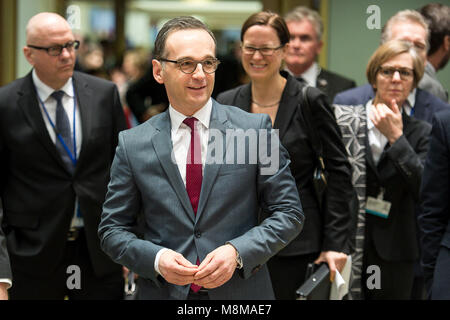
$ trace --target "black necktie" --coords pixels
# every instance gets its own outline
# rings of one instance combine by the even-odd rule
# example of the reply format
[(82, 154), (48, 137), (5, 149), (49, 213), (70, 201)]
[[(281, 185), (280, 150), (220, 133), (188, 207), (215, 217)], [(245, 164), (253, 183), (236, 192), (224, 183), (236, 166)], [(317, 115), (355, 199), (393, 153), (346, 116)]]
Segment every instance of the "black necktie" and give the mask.
[[(56, 114), (56, 125), (55, 123), (57, 133), (59, 133), (64, 141), (67, 147), (73, 155), (75, 154), (73, 144), (69, 119), (65, 110), (62, 103), (63, 91), (55, 91), (50, 95), (57, 101)], [(69, 155), (64, 146), (61, 142), (57, 136), (56, 141), (56, 147), (60, 154), (63, 161), (70, 172), (73, 173), (74, 169), (74, 165)]]
[(305, 79), (301, 77), (297, 77), (296, 79), (303, 85), (306, 85), (306, 83)]

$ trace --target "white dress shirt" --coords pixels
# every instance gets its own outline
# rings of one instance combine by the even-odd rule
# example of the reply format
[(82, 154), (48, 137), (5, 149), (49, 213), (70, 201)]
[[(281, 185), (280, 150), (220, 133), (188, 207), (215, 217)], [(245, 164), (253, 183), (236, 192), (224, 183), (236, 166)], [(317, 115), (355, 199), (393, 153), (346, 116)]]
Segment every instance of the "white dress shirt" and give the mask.
[(301, 77), (302, 78), (304, 79), (309, 86), (316, 87), (317, 78), (321, 70), (320, 66), (315, 62), (305, 71), (305, 72), (299, 75), (295, 74), (286, 67), (285, 70), (293, 76), (297, 78)]
[(417, 90), (415, 87), (408, 96), (406, 100), (403, 105), (403, 107), (405, 111), (406, 114), (411, 116), (412, 107), (413, 109), (415, 105), (415, 103)]
[(374, 107), (373, 100), (369, 100), (366, 105), (367, 123), (368, 135), (368, 139), (374, 161), (377, 166), (380, 158), (383, 151), (385, 147), (388, 142), (388, 140), (375, 126), (371, 120), (370, 116)]
[[(44, 107), (40, 101), (44, 103), (48, 114), (54, 125), (56, 125), (56, 114), (57, 102), (51, 95), (55, 90), (41, 81), (33, 68), (32, 74), (33, 80), (38, 96), (38, 101), (43, 119), (51, 139), (55, 144), (57, 138), (54, 130), (45, 112)], [(74, 100), (75, 94), (73, 88), (73, 83), (72, 78), (70, 78), (59, 90), (64, 92), (62, 100), (63, 105), (69, 120), (71, 131), (71, 135), (73, 138), (74, 128), (74, 109), (75, 105)], [(82, 142), (82, 129), (80, 111), (77, 102), (77, 107), (75, 111), (75, 128), (76, 150), (77, 159), (79, 158)], [(78, 209), (78, 199), (76, 199), (74, 216), (72, 220), (71, 227), (82, 227), (84, 224), (82, 218), (77, 217), (76, 213)]]
[[(32, 72), (33, 81), (39, 97), (45, 105), (49, 116), (55, 125), (56, 119), (56, 112), (57, 102), (51, 95), (55, 90), (43, 83), (38, 77), (34, 69)], [(72, 81), (71, 77), (60, 90), (65, 93), (62, 100), (63, 105), (68, 117), (71, 129), (71, 135), (73, 135), (74, 95)], [(81, 149), (82, 135), (81, 118), (78, 106), (75, 113), (76, 135), (76, 140), (77, 148), (76, 152), (78, 157)], [(56, 134), (46, 114), (42, 105), (38, 100), (39, 106), (50, 137), (53, 142), (56, 143)]]
[[(191, 137), (191, 128), (182, 122), (188, 117), (175, 110), (170, 104), (169, 109), (169, 113), (171, 124), (171, 137), (173, 149), (173, 156), (176, 163), (185, 186), (186, 186), (186, 165), (188, 152), (190, 147)], [(191, 116), (199, 119), (195, 124), (200, 137), (201, 147), (202, 170), (204, 170), (204, 166), (206, 161), (209, 133), (209, 126), (212, 108), (212, 101), (210, 98), (204, 107), (203, 107)], [(154, 268), (160, 275), (159, 266), (159, 261), (161, 254), (169, 249), (166, 248), (162, 248), (156, 255), (154, 264)]]

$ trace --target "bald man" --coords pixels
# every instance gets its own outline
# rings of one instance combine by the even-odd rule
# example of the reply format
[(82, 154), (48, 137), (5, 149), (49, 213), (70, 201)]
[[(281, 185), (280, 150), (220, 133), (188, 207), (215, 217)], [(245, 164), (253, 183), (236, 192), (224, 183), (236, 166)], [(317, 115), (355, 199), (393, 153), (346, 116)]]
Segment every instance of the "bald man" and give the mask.
[(26, 45), (22, 50), (32, 69), (27, 76), (16, 80), (0, 89), (0, 223), (3, 219), (0, 230), (0, 298), (19, 299), (121, 299), (123, 295), (122, 268), (110, 260), (100, 248), (97, 230), (119, 132), (127, 127), (116, 87), (110, 82), (73, 71), (79, 43), (75, 40), (68, 22), (62, 17), (53, 13), (40, 13), (30, 19), (26, 31)]

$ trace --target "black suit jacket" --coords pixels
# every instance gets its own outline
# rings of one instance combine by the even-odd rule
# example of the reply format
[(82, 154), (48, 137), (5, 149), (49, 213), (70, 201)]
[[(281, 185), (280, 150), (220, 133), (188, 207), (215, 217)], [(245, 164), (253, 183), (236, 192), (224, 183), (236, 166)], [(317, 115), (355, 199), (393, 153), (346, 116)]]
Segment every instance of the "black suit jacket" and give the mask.
[(341, 76), (335, 73), (329, 71), (322, 68), (317, 78), (316, 83), (316, 87), (322, 91), (328, 97), (328, 101), (331, 103), (336, 95), (341, 92), (352, 88), (356, 87), (356, 83), (352, 80)]
[[(341, 134), (332, 110), (326, 101), (326, 97), (317, 90), (311, 90), (314, 94), (314, 98), (311, 103), (315, 125), (318, 130), (324, 148), (325, 166), (330, 174), (325, 209), (320, 213), (312, 184), (312, 174), (316, 165), (315, 154), (312, 149), (309, 134), (305, 128), (305, 120), (300, 109), (301, 93), (302, 86), (295, 78), (282, 71), (283, 76), (287, 77), (287, 82), (283, 92), (274, 124), (274, 128), (279, 130), (280, 140), (289, 153), (292, 161), (290, 167), (296, 182), (305, 216), (305, 224), (302, 233), (278, 254), (281, 255), (299, 255), (329, 250), (340, 251), (348, 251), (348, 243), (350, 222), (351, 218), (349, 205), (352, 197), (351, 170), (346, 151), (341, 139)], [(220, 94), (217, 99), (220, 103), (239, 107), (250, 113), (251, 101), (251, 84), (246, 84)]]
[[(435, 267), (439, 251), (441, 246), (450, 248), (450, 208), (449, 204), (450, 194), (450, 126), (450, 109), (436, 114), (433, 120), (433, 126), (430, 143), (430, 149), (428, 153), (422, 180), (421, 193), (421, 198), (422, 210), (419, 215), (418, 220), (419, 226), (422, 232), (421, 244), (423, 249), (422, 254), (422, 264), (427, 287), (430, 291), (433, 280)], [(437, 276), (443, 279), (449, 279), (450, 275), (450, 266), (447, 268), (440, 268), (445, 272)]]
[[(0, 89), (0, 147), (1, 197), (3, 204), (3, 219), (2, 228), (5, 235), (12, 271), (18, 270), (33, 277), (43, 275), (50, 276), (61, 260), (66, 246), (67, 234), (74, 211), (75, 198), (78, 196), (80, 207), (84, 220), (88, 248), (95, 273), (99, 276), (105, 275), (115, 271), (120, 272), (120, 266), (113, 262), (101, 251), (97, 231), (108, 182), (110, 166), (114, 156), (119, 132), (127, 127), (116, 87), (113, 83), (77, 72), (72, 76), (81, 117), (83, 142), (77, 165), (73, 176), (66, 168), (55, 146), (50, 137), (40, 110), (32, 78), (31, 71), (26, 77), (19, 79)], [(0, 261), (0, 278), (12, 276), (7, 261)], [(5, 243), (1, 241), (3, 249)]]
[(380, 158), (378, 165), (374, 163), (366, 134), (366, 165), (366, 196), (377, 197), (381, 189), (384, 188), (384, 200), (392, 203), (388, 219), (381, 218), (370, 214), (366, 214), (366, 234), (373, 242), (379, 256), (388, 261), (415, 261), (419, 256), (419, 251), (415, 210), (417, 204), (419, 200), (419, 191), (425, 159), (428, 148), (429, 135), (431, 131), (431, 125), (403, 114), (403, 135), (391, 146), (387, 145)]

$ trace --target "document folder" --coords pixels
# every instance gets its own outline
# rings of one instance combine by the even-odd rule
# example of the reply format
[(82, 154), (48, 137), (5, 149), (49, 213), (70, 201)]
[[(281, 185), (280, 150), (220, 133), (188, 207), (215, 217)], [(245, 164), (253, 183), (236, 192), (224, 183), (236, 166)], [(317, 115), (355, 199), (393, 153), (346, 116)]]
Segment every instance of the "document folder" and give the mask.
[(328, 265), (324, 263), (317, 265), (311, 262), (308, 266), (306, 275), (307, 280), (296, 290), (297, 300), (329, 300), (330, 294), (331, 285), (330, 278), (330, 273)]

